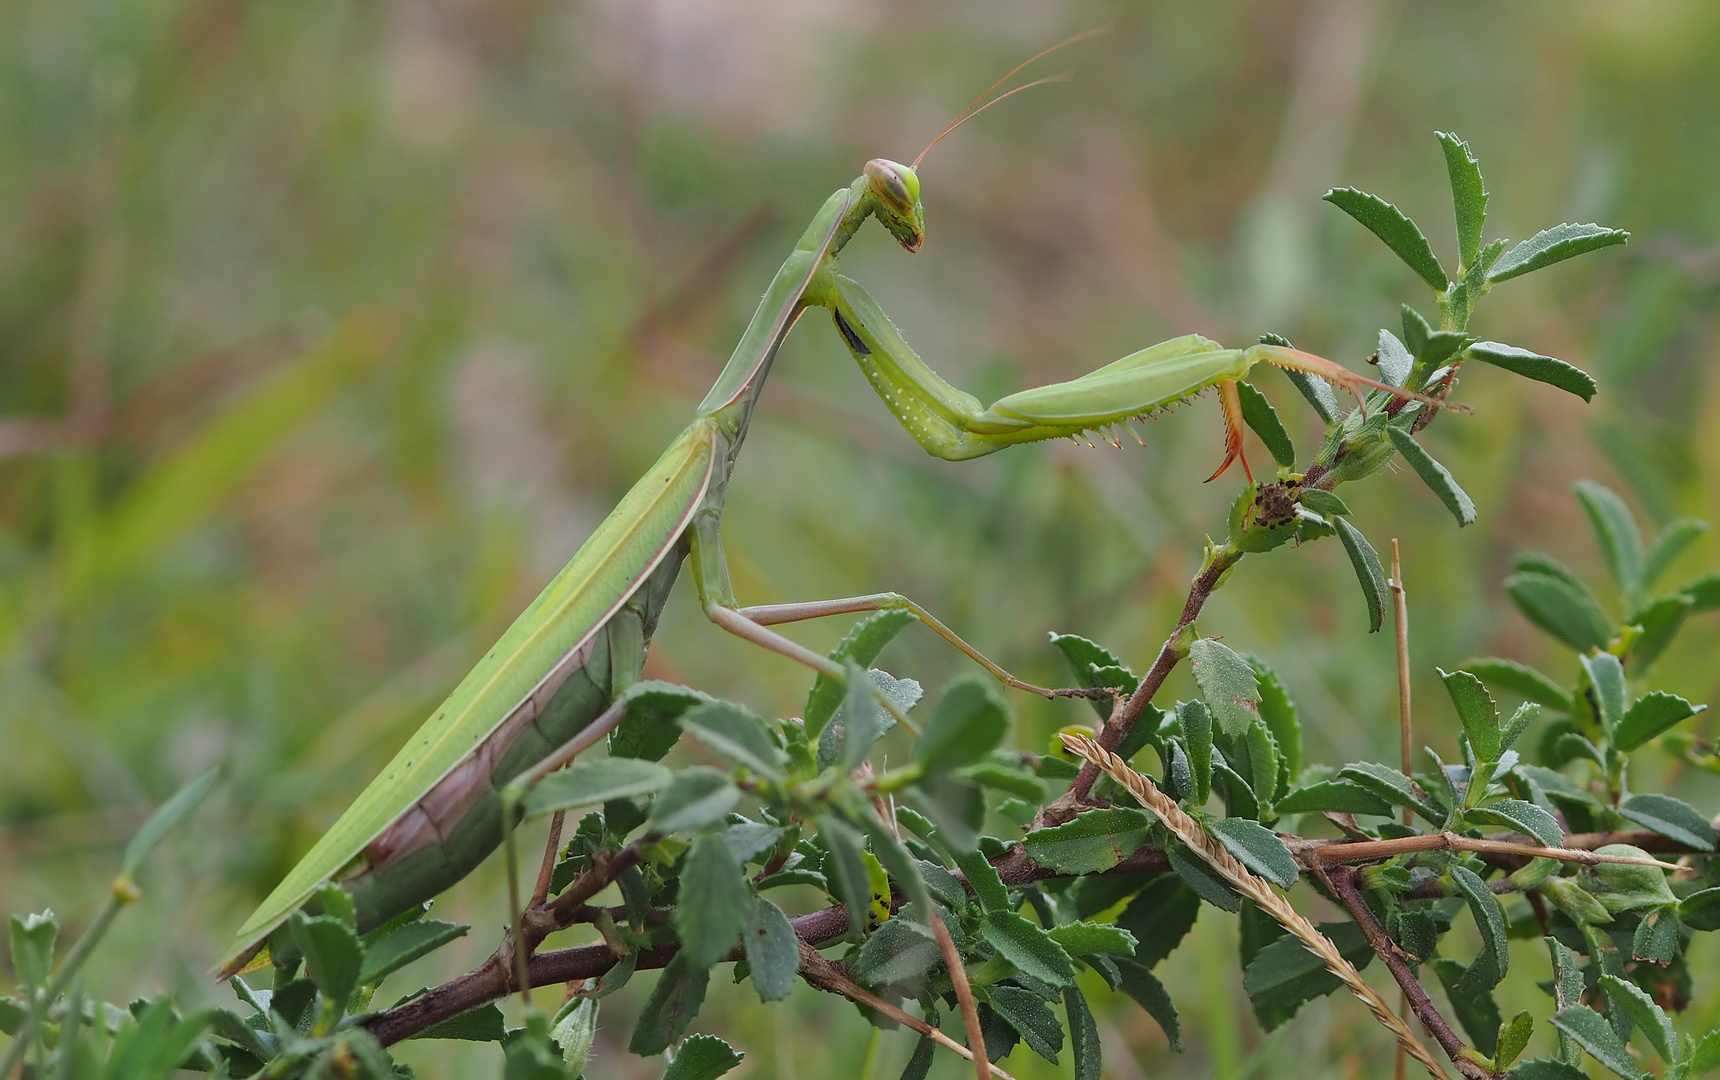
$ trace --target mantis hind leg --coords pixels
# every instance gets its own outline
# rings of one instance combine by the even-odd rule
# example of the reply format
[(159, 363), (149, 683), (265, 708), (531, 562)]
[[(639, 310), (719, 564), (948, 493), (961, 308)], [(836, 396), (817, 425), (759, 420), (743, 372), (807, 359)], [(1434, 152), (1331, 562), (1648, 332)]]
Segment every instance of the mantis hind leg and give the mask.
[(1000, 681), (1015, 689), (1047, 698), (1089, 696), (1091, 692), (1077, 688), (1045, 688), (1020, 679), (988, 658), (914, 601), (897, 593), (881, 593), (862, 596), (786, 604), (754, 606), (739, 609), (738, 614), (761, 627), (846, 614), (891, 610), (906, 610), (932, 631), (969, 657)]

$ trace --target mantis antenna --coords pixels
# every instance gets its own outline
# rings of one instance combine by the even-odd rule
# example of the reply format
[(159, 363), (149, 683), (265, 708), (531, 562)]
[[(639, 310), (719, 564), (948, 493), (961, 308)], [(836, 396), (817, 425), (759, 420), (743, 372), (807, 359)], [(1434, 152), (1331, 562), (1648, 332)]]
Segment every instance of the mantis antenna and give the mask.
[(1026, 67), (1042, 57), (1076, 43), (1110, 33), (1112, 28), (1109, 24), (1070, 37), (1039, 52), (1018, 64), (969, 103), (914, 159), (910, 168), (917, 168), (930, 151), (946, 136), (966, 122), (1003, 100), (1026, 89), (1045, 84), (1070, 81), (1072, 75), (1067, 72), (1034, 81), (1012, 89), (990, 100), (986, 100), (996, 89)]

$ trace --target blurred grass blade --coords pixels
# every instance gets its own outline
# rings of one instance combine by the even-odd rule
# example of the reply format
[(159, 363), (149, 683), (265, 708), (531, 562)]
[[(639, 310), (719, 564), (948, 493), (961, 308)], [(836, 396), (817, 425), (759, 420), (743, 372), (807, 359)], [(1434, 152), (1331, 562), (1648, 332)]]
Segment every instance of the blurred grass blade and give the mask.
[(218, 767), (212, 767), (186, 783), (172, 796), (153, 812), (127, 845), (121, 865), (121, 874), (127, 877), (134, 876), (154, 847), (204, 799), (217, 781), (220, 771)]

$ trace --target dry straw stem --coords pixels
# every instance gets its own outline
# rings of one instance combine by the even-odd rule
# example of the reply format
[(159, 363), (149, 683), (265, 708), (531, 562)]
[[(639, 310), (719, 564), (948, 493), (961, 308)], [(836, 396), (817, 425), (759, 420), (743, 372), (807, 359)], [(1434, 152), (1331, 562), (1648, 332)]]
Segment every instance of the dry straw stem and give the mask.
[(1122, 759), (1108, 752), (1087, 736), (1062, 735), (1063, 744), (1071, 751), (1099, 768), (1128, 790), (1174, 834), (1242, 894), (1282, 924), (1327, 966), (1397, 1039), (1400, 1046), (1439, 1080), (1446, 1080), (1444, 1070), (1410, 1028), (1342, 955), (1336, 946), (1261, 879), (1255, 876), (1148, 779), (1132, 770)]

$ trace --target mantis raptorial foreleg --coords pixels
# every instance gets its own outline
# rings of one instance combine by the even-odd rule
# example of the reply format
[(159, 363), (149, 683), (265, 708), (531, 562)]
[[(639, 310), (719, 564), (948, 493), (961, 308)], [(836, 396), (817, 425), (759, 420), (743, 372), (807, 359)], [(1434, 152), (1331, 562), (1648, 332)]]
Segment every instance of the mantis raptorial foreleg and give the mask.
[(941, 378), (912, 349), (869, 293), (853, 280), (835, 273), (815, 279), (808, 298), (829, 308), (846, 345), (890, 410), (928, 453), (950, 461), (982, 456), (1012, 444), (1108, 431), (1151, 416), (1212, 387), (1218, 391), (1226, 430), (1226, 457), (1210, 481), (1242, 457), (1242, 416), (1235, 384), (1259, 362), (1324, 378), (1362, 401), (1364, 390), (1374, 389), (1439, 408), (1444, 403), (1367, 378), (1317, 355), (1270, 344), (1230, 350), (1200, 335), (1187, 335), (1150, 346), (1079, 378), (1007, 395), (987, 407)]

